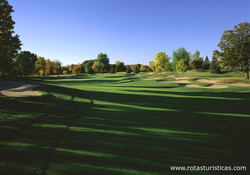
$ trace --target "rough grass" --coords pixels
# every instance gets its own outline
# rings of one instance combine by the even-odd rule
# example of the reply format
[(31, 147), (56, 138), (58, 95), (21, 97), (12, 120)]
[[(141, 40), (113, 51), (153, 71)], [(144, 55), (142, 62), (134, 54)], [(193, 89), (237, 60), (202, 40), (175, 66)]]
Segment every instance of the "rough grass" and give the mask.
[[(120, 74), (106, 74), (72, 77), (52, 77), (45, 79), (35, 78), (31, 81), (41, 85), (35, 89), (43, 93), (42, 97), (26, 98), (16, 98), (0, 97), (0, 174), (32, 174), (36, 175), (53, 174), (67, 175), (84, 174), (185, 174), (179, 171), (171, 172), (169, 166), (182, 165), (248, 165), (250, 156), (249, 145), (250, 121), (250, 87), (231, 87), (223, 89), (185, 88), (174, 83), (164, 82), (159, 83), (155, 80), (139, 81), (129, 81), (134, 75)], [(188, 72), (183, 76), (210, 78), (236, 77), (240, 74), (232, 74), (216, 75), (205, 72)], [(140, 77), (162, 76), (157, 74), (139, 74), (136, 78)], [(173, 75), (182, 76), (177, 73), (164, 73), (163, 76)], [(187, 174), (206, 174), (206, 172), (191, 172)], [(209, 174), (221, 174), (221, 172), (209, 172)]]

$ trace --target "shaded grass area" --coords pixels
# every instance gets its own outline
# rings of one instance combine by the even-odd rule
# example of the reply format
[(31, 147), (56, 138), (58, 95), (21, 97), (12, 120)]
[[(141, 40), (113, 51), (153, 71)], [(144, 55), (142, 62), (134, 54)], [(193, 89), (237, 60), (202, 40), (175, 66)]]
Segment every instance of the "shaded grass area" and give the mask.
[[(167, 83), (158, 85), (156, 81), (138, 82), (131, 82), (128, 76), (118, 74), (116, 75), (97, 75), (86, 77), (47, 79), (42, 80), (36, 79), (32, 81), (41, 85), (35, 89), (42, 92), (44, 96), (32, 98), (14, 98), (0, 97), (0, 104), (0, 156), (0, 170), (1, 174), (81, 174), (183, 174), (183, 172), (171, 172), (169, 167), (177, 165), (248, 165), (250, 155), (249, 132), (250, 114), (249, 110), (250, 100), (249, 88), (243, 88), (242, 92), (238, 92), (235, 88), (223, 90), (218, 90), (187, 88), (172, 85)], [(188, 172), (188, 174), (201, 174), (206, 172)], [(221, 172), (208, 172), (212, 174), (221, 174)]]

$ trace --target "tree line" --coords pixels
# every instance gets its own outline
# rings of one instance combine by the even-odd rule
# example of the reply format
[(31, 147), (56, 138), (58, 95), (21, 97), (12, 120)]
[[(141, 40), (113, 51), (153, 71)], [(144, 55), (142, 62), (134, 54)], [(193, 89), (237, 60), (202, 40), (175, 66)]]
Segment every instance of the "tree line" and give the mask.
[(103, 53), (98, 54), (97, 59), (86, 60), (80, 64), (74, 64), (63, 67), (60, 61), (52, 61), (41, 56), (37, 57), (37, 55), (28, 51), (21, 51), (21, 42), (18, 35), (14, 33), (14, 25), (15, 23), (12, 19), (11, 13), (14, 12), (13, 7), (9, 4), (7, 0), (0, 0), (0, 48), (0, 77), (21, 76), (27, 76), (33, 74), (42, 76), (54, 74), (54, 75), (74, 73), (72, 74), (85, 73), (113, 73), (126, 71), (128, 73), (134, 72), (135, 73), (151, 71), (156, 72), (171, 71), (182, 72), (182, 73), (188, 70), (210, 70), (211, 73), (219, 73), (223, 70), (232, 71), (244, 71), (249, 80), (250, 48), (250, 23), (244, 22), (235, 26), (233, 30), (225, 30), (218, 45), (220, 51), (214, 49), (211, 63), (207, 56), (204, 60), (200, 55), (201, 52), (197, 51), (193, 54), (182, 47), (173, 52), (172, 59), (163, 52), (160, 52), (155, 55), (154, 60), (149, 62), (149, 65), (138, 64), (126, 65), (118, 60), (113, 64), (111, 64), (107, 54)]

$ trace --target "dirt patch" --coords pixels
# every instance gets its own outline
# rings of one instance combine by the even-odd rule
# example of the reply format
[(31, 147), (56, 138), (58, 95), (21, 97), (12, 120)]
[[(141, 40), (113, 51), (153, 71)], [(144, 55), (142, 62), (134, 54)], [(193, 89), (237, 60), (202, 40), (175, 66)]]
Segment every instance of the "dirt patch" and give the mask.
[(173, 75), (170, 75), (166, 77), (171, 78), (176, 77)]
[(1, 96), (16, 97), (25, 97), (36, 96), (40, 96), (41, 94), (41, 93), (31, 90), (37, 86), (38, 85), (27, 83), (18, 82), (10, 81), (1, 81), (0, 84), (0, 94)]
[(232, 83), (227, 85), (235, 86), (248, 87), (250, 86), (250, 84), (244, 83)]
[(205, 79), (200, 79), (196, 80), (197, 82), (210, 83), (214, 84), (218, 81), (217, 80)]

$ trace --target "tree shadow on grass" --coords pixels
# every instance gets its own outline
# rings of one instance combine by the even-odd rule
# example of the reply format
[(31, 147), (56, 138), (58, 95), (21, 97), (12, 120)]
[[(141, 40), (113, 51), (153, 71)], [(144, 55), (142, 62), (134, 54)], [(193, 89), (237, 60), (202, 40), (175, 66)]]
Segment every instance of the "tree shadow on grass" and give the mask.
[[(0, 171), (4, 174), (142, 174), (146, 172), (154, 174), (184, 174), (180, 172), (170, 172), (169, 165), (219, 165), (223, 164), (244, 165), (249, 159), (249, 145), (244, 138), (248, 138), (249, 128), (249, 118), (245, 117), (210, 115), (209, 112), (220, 113), (235, 113), (235, 101), (223, 99), (219, 100), (203, 98), (167, 97), (162, 96), (127, 94), (79, 90), (70, 88), (59, 87), (50, 85), (42, 85), (36, 88), (52, 95), (30, 98), (0, 98), (1, 114), (0, 141)], [(62, 98), (56, 98), (56, 93), (65, 96), (70, 96), (72, 100), (66, 100)], [(249, 101), (237, 101), (239, 106), (249, 105)], [(247, 113), (247, 109), (243, 108), (237, 113)], [(77, 98), (85, 99), (87, 102), (73, 100)], [(184, 93), (181, 95), (194, 96), (196, 94)], [(210, 93), (210, 97), (216, 94)], [(208, 112), (203, 114), (196, 112)]]

